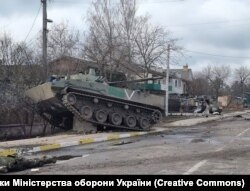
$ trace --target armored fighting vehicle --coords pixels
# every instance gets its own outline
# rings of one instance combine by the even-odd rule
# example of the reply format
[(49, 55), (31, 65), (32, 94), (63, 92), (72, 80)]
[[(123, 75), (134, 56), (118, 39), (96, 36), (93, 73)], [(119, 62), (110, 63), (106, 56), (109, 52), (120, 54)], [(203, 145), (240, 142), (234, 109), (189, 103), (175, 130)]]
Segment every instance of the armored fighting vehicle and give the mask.
[(150, 94), (147, 92), (139, 90), (133, 90), (112, 86), (101, 77), (95, 75), (95, 70), (90, 68), (88, 74), (81, 73), (73, 75), (69, 75), (62, 77), (54, 76), (47, 82), (32, 88), (26, 91), (26, 95), (34, 101), (37, 105), (39, 114), (53, 126), (65, 129), (78, 128), (87, 129), (90, 124), (95, 127), (98, 126), (120, 128), (134, 130), (149, 130), (152, 125), (159, 122), (164, 112), (164, 97)]

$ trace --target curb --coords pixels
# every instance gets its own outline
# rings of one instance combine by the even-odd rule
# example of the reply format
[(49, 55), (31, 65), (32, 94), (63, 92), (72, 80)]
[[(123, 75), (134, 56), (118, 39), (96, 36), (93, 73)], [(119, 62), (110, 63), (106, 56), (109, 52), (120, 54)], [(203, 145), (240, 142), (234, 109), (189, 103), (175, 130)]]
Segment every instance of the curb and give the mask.
[(148, 132), (140, 132), (120, 133), (112, 133), (105, 136), (94, 138), (89, 137), (85, 138), (82, 138), (76, 141), (65, 142), (59, 143), (49, 144), (41, 146), (34, 147), (30, 149), (10, 149), (0, 150), (0, 157), (4, 157), (9, 156), (24, 154), (29, 154), (46, 151), (54, 150), (67, 147), (82, 145), (94, 143), (109, 141), (122, 139), (127, 138), (135, 137), (150, 134), (152, 134), (170, 130), (167, 128), (155, 128)]
[(21, 151), (18, 149), (4, 149), (6, 150), (1, 150), (0, 153), (0, 157), (3, 157), (16, 155), (20, 153)]
[(166, 128), (162, 128), (160, 129), (156, 129), (152, 131), (146, 132), (139, 132), (123, 133), (125, 134), (119, 133), (112, 133), (108, 135), (101, 137), (93, 138), (87, 137), (89, 138), (82, 138), (77, 141), (65, 142), (53, 144), (44, 145), (42, 146), (34, 147), (30, 150), (29, 150), (25, 153), (34, 153), (43, 151), (47, 151), (57, 149), (73, 146), (83, 145), (88, 144), (102, 142), (116, 140), (133, 137), (160, 132), (165, 130), (165, 131), (169, 130)]
[(118, 133), (112, 133), (105, 136), (94, 138), (89, 137), (85, 138), (82, 138), (76, 141), (65, 142), (52, 144), (49, 144), (41, 146), (34, 147), (30, 149), (18, 149), (12, 148), (10, 149), (0, 150), (0, 157), (8, 156), (12, 155), (29, 154), (46, 151), (54, 150), (67, 147), (82, 145), (101, 142), (116, 140), (133, 137), (157, 133), (159, 132), (170, 131), (169, 127), (191, 126), (206, 122), (215, 121), (217, 120), (235, 116), (245, 114), (250, 112), (249, 110), (247, 111), (241, 112), (237, 112), (225, 114), (222, 116), (216, 116), (205, 118), (200, 118), (192, 119), (192, 121), (189, 120), (191, 119), (177, 121), (164, 125), (164, 128), (158, 127), (153, 128), (151, 131), (145, 132), (140, 132)]
[(205, 122), (209, 122), (223, 119), (236, 116), (238, 115), (242, 115), (246, 114), (250, 112), (250, 110), (245, 110), (247, 111), (240, 111), (232, 113), (228, 113), (221, 115), (214, 116), (210, 116), (206, 118), (202, 117), (203, 118), (192, 118), (192, 120), (188, 119), (180, 120), (176, 121), (163, 125), (165, 127), (184, 127), (191, 126), (204, 123)]

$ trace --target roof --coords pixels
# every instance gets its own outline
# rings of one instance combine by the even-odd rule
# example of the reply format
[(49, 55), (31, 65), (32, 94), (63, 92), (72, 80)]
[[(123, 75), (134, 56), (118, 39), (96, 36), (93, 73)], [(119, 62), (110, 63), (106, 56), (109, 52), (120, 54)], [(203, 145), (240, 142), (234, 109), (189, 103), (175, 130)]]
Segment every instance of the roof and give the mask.
[(50, 73), (53, 74), (61, 75), (72, 74), (79, 72), (83, 72), (88, 70), (90, 68), (98, 69), (98, 64), (97, 66), (96, 62), (85, 59), (78, 58), (69, 56), (62, 56), (60, 57), (50, 61), (49, 63), (50, 67)]
[(79, 58), (70, 56), (62, 56), (60, 57), (59, 57), (50, 61), (49, 63), (51, 64), (59, 62), (62, 60), (68, 60), (72, 62), (70, 63), (76, 62), (74, 63), (78, 62), (76, 63), (82, 63), (86, 65), (92, 66), (97, 68), (97, 63), (93, 61), (86, 59)]
[[(184, 80), (188, 81), (192, 81), (193, 78), (192, 71), (191, 69), (170, 69), (169, 76), (171, 78), (175, 78)], [(154, 75), (157, 76), (161, 76), (165, 77), (166, 75), (166, 69), (162, 69), (162, 72), (150, 69), (149, 72)]]
[[(79, 58), (68, 56), (64, 56), (60, 57), (51, 61), (50, 60), (50, 64), (56, 63), (55, 64), (60, 63), (61, 60), (65, 60), (70, 61), (69, 63), (73, 65), (76, 64), (77, 69), (79, 67), (78, 64), (83, 64), (84, 66), (84, 68), (92, 67), (94, 68), (98, 68), (98, 64), (96, 62), (86, 59)], [(131, 64), (128, 63), (124, 64), (120, 64), (118, 68), (117, 67), (117, 71), (124, 73), (134, 73), (132, 74), (137, 75), (142, 78), (144, 77), (140, 74), (143, 74), (145, 71), (145, 67), (144, 69), (143, 65), (135, 64)], [(193, 78), (192, 71), (187, 65), (182, 67), (184, 68), (182, 69), (170, 69), (169, 77), (171, 78), (175, 78), (182, 79), (187, 81), (191, 81)], [(166, 75), (166, 69), (160, 68), (151, 68), (153, 69), (149, 69), (149, 73), (153, 75), (154, 76), (158, 76), (165, 77)]]
[[(125, 65), (121, 65), (120, 67), (123, 72), (127, 71), (127, 72), (131, 72), (141, 77), (144, 77), (140, 74), (145, 73), (145, 67), (144, 69), (143, 65), (135, 64), (127, 64)], [(154, 76), (165, 77), (166, 75), (166, 74), (165, 70), (161, 69), (163, 70), (149, 69), (149, 71), (148, 72)], [(170, 73), (170, 77), (175, 77), (173, 76), (175, 75)], [(124, 70), (125, 68), (125, 71)]]
[(172, 75), (178, 75), (176, 76), (180, 75), (179, 77), (184, 80), (188, 81), (192, 81), (193, 78), (192, 71), (190, 68), (184, 68), (186, 69), (182, 68), (184, 69), (170, 69), (170, 73), (174, 74)]

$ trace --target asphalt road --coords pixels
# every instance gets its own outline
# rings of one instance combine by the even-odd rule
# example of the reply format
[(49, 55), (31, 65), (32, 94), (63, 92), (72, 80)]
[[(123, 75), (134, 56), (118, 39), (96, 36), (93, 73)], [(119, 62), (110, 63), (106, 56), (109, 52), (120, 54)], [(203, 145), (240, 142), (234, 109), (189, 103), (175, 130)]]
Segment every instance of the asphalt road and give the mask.
[(173, 128), (171, 132), (162, 133), (154, 135), (149, 135), (135, 138), (89, 145), (65, 148), (57, 151), (53, 151), (45, 153), (39, 153), (39, 155), (45, 155), (60, 156), (62, 160), (58, 160), (57, 163), (48, 165), (41, 167), (35, 171), (28, 170), (17, 172), (13, 172), (8, 174), (250, 174), (250, 121), (235, 117), (218, 122), (213, 122), (191, 127)]

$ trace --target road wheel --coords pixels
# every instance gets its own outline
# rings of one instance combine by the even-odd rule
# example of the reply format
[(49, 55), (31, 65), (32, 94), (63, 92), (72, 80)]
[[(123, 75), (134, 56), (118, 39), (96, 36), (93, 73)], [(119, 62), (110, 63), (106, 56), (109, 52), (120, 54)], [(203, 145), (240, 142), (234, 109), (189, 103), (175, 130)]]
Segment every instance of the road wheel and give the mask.
[(141, 129), (145, 130), (149, 130), (150, 126), (150, 122), (147, 118), (143, 117), (141, 117), (139, 121), (139, 125)]
[(114, 125), (121, 125), (122, 121), (122, 119), (123, 119), (121, 114), (117, 113), (111, 113), (109, 116), (109, 121)]
[(154, 123), (158, 123), (162, 118), (162, 113), (161, 112), (157, 110), (158, 111), (154, 111), (152, 114), (152, 119)]
[(92, 117), (93, 113), (92, 108), (90, 106), (84, 105), (86, 106), (82, 106), (80, 110), (81, 114), (82, 115), (84, 119), (90, 119)]
[(132, 115), (129, 115), (125, 117), (125, 121), (124, 121), (126, 126), (131, 127), (129, 128), (134, 128), (136, 125), (136, 117)]
[(108, 116), (106, 111), (101, 109), (99, 111), (98, 109), (95, 113), (95, 118), (97, 121), (97, 122), (101, 123), (105, 123), (107, 119)]
[(67, 100), (70, 105), (74, 105), (75, 104), (77, 100), (75, 95), (71, 93), (70, 92), (67, 96)]

